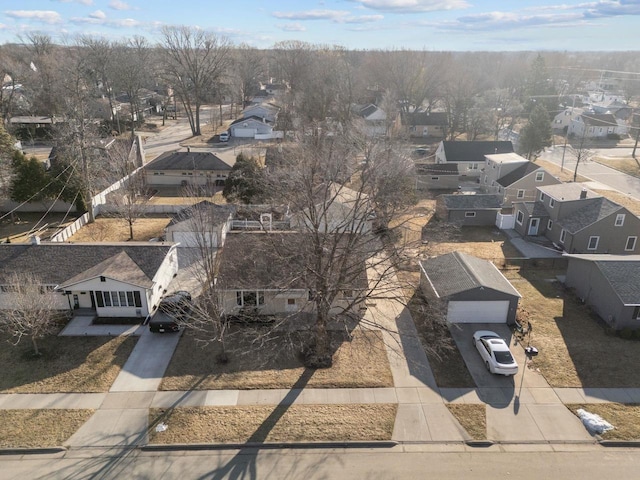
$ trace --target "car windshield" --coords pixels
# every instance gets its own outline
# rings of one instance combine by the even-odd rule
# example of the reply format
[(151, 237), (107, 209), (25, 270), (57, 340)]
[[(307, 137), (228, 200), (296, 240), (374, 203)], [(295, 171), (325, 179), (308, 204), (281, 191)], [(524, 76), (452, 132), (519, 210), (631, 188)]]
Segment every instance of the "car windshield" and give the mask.
[(509, 351), (496, 351), (495, 353), (494, 351), (495, 357), (497, 362), (501, 364), (510, 364), (514, 363), (514, 359)]

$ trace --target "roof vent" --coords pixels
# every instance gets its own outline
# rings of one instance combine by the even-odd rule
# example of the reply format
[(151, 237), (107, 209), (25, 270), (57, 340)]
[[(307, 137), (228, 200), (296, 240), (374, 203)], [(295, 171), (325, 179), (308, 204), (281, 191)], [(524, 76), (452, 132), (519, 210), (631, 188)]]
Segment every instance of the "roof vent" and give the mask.
[(584, 199), (587, 198), (587, 189), (585, 188), (583, 188), (580, 194), (580, 199)]

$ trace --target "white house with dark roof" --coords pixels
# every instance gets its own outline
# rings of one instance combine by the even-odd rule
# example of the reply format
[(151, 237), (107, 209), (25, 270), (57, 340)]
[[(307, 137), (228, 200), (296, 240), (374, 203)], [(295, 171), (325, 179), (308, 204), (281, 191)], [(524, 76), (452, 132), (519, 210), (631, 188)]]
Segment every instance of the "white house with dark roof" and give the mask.
[(222, 186), (231, 171), (232, 167), (214, 154), (210, 152), (177, 151), (179, 152), (166, 152), (144, 166), (144, 176), (147, 186), (185, 186), (189, 185), (206, 186)]
[(513, 143), (509, 141), (442, 141), (436, 150), (435, 157), (436, 163), (451, 164), (457, 164), (461, 176), (476, 178), (480, 176), (485, 163), (485, 155), (493, 154), (514, 153)]
[(628, 131), (627, 127), (616, 119), (614, 115), (610, 113), (599, 114), (593, 113), (583, 113), (572, 120), (569, 126), (568, 133), (577, 137), (592, 138), (605, 138), (609, 135), (613, 134), (620, 135), (626, 135)]
[(265, 118), (262, 118), (258, 116), (248, 116), (236, 120), (230, 124), (229, 129), (232, 137), (241, 138), (255, 138), (258, 136), (272, 135), (274, 131), (273, 122)]
[(165, 241), (177, 243), (179, 247), (190, 248), (205, 247), (217, 248), (223, 246), (226, 235), (231, 228), (232, 217), (236, 210), (235, 206), (217, 204), (207, 201), (202, 201), (179, 212), (173, 217), (165, 229)]
[(178, 269), (178, 261), (175, 245), (162, 243), (158, 244), (128, 242), (124, 244), (39, 243), (37, 244), (0, 244), (0, 309), (12, 306), (12, 275), (21, 272), (29, 272), (40, 278), (43, 287), (58, 293), (58, 299), (54, 307), (61, 310), (89, 309), (100, 317), (137, 317), (143, 319), (152, 312), (167, 290)]
[(430, 303), (438, 301), (445, 303), (447, 321), (453, 323), (515, 323), (518, 304), (521, 296), (517, 291), (492, 262), (460, 252), (454, 252), (418, 262), (421, 274), (420, 283), (421, 289)]
[(565, 282), (566, 286), (573, 289), (578, 297), (593, 309), (608, 325), (617, 330), (625, 328), (640, 329), (640, 271), (640, 255), (609, 255), (573, 254), (565, 256), (569, 259)]

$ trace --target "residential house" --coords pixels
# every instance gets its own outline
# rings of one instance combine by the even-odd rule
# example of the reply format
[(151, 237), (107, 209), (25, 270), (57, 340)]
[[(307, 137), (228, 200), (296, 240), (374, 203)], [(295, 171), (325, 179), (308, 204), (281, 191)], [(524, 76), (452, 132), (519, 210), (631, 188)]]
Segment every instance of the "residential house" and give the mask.
[(165, 229), (165, 241), (177, 243), (178, 247), (195, 248), (199, 247), (218, 248), (224, 244), (227, 233), (231, 228), (231, 224), (236, 208), (232, 205), (215, 204), (205, 200), (182, 210), (173, 217)]
[(607, 138), (608, 135), (626, 135), (628, 130), (626, 126), (618, 122), (615, 116), (609, 113), (603, 114), (589, 114), (583, 113), (572, 120), (568, 132), (571, 135), (581, 138), (597, 139), (598, 138)]
[(569, 259), (566, 275), (565, 285), (573, 289), (578, 297), (593, 309), (608, 325), (616, 330), (628, 328), (636, 330), (640, 327), (640, 281), (640, 255), (606, 255), (576, 254), (568, 255)]
[(435, 158), (436, 163), (457, 164), (461, 177), (479, 178), (481, 174), (481, 170), (485, 163), (485, 155), (491, 154), (514, 153), (513, 144), (509, 141), (441, 141), (436, 151)]
[(515, 324), (518, 301), (522, 297), (492, 262), (460, 252), (453, 252), (419, 262), (420, 270), (420, 288), (432, 308), (444, 308), (447, 321), (453, 323), (500, 323)]
[(435, 138), (444, 139), (448, 129), (448, 117), (446, 112), (421, 112), (415, 111), (413, 112), (406, 112), (401, 114), (401, 123), (403, 132), (411, 137), (430, 138)]
[(568, 107), (556, 114), (552, 121), (551, 125), (553, 129), (558, 130), (567, 131), (573, 120), (584, 113), (584, 110), (581, 108)]
[(459, 179), (458, 164), (415, 164), (416, 174), (416, 186), (417, 190), (435, 190), (439, 189), (448, 190), (457, 190), (459, 185)]
[(248, 117), (244, 117), (236, 120), (230, 124), (229, 129), (232, 137), (241, 138), (255, 138), (258, 136), (268, 136), (273, 134), (274, 130), (273, 122), (257, 116), (252, 116)]
[[(276, 233), (254, 232), (252, 233), (230, 233), (227, 237), (223, 248), (219, 253), (219, 265), (216, 283), (223, 312), (228, 315), (248, 314), (253, 315), (280, 315), (306, 313), (314, 313), (315, 305), (312, 299), (313, 277), (308, 271), (306, 260), (308, 249), (313, 247), (308, 235), (299, 233)], [(353, 261), (345, 279), (330, 279), (340, 291), (331, 308), (331, 314), (338, 314), (358, 308), (368, 287), (365, 262)]]
[(535, 202), (514, 203), (515, 218), (515, 230), (522, 235), (544, 235), (558, 247), (569, 253), (590, 253), (635, 254), (640, 253), (637, 240), (640, 232), (640, 219), (624, 207), (576, 183), (563, 184), (538, 187), (538, 197)]
[(12, 307), (12, 279), (14, 274), (32, 273), (40, 279), (43, 289), (56, 292), (56, 300), (53, 309), (66, 310), (90, 309), (99, 317), (137, 317), (143, 319), (155, 309), (160, 299), (167, 291), (178, 269), (178, 260), (175, 245), (163, 243), (133, 242), (118, 244), (40, 243), (37, 239), (31, 244), (0, 244), (0, 309)]
[(223, 186), (226, 179), (231, 171), (232, 167), (211, 152), (194, 152), (193, 151), (166, 152), (144, 166), (145, 181), (148, 186), (185, 186), (189, 185), (202, 186)]
[(266, 121), (272, 124), (275, 124), (277, 119), (278, 113), (280, 109), (274, 105), (266, 103), (262, 103), (260, 104), (252, 105), (246, 108), (242, 112), (242, 118), (247, 118), (256, 117)]
[(494, 194), (445, 194), (439, 195), (436, 199), (436, 214), (441, 220), (463, 226), (482, 226), (495, 225), (497, 213), (501, 211), (503, 196)]
[(366, 133), (371, 136), (383, 136), (393, 132), (397, 125), (397, 119), (389, 118), (385, 111), (373, 104), (370, 104), (363, 107), (358, 105), (355, 109), (355, 114), (363, 119)]
[(503, 196), (503, 207), (511, 207), (514, 201), (534, 201), (538, 193), (537, 187), (542, 186), (560, 184), (561, 181), (536, 164), (515, 153), (485, 155), (485, 164), (481, 176), (481, 190), (486, 193), (499, 194)]

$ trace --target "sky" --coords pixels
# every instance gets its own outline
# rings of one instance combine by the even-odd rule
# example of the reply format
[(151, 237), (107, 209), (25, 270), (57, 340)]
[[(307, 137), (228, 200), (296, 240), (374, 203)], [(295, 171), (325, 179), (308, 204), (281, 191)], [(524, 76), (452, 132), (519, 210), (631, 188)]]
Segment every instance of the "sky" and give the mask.
[(191, 0), (0, 0), (0, 43), (18, 42), (29, 32), (45, 33), (60, 41), (82, 33), (115, 40), (141, 35), (154, 42), (160, 39), (159, 30), (165, 25), (187, 25), (200, 28), (226, 37), (235, 44), (244, 43), (260, 48), (269, 48), (279, 41), (298, 40), (315, 44), (338, 45), (351, 49), (409, 49), (439, 51), (512, 51), (527, 50), (604, 51), (640, 50), (640, 0), (509, 0)]

